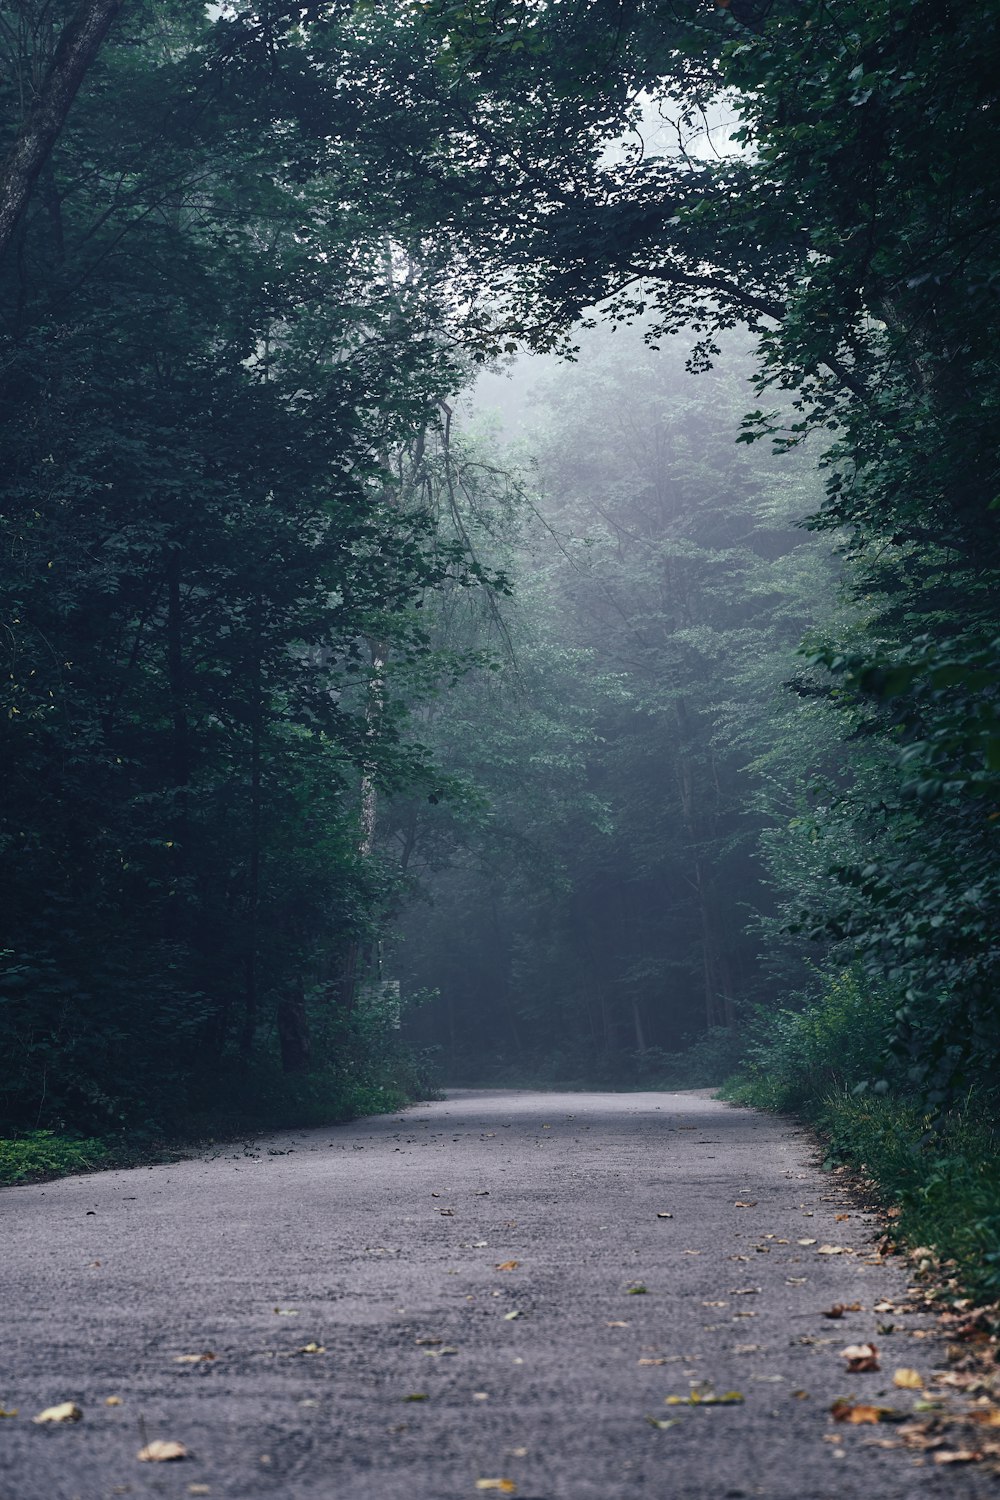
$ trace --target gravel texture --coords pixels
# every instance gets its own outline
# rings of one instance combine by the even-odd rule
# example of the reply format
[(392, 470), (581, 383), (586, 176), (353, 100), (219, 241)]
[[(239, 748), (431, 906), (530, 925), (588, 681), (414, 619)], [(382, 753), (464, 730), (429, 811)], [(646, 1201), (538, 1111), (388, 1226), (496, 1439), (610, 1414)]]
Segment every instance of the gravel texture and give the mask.
[[(313, 1497), (317, 1500), (476, 1500), (478, 1480), (511, 1480), (520, 1500), (738, 1500), (831, 1500), (993, 1496), (998, 1482), (973, 1465), (934, 1465), (932, 1456), (875, 1446), (896, 1428), (834, 1427), (828, 1408), (842, 1394), (909, 1408), (914, 1393), (892, 1390), (892, 1370), (910, 1365), (929, 1375), (945, 1353), (923, 1314), (892, 1316), (893, 1332), (878, 1332), (877, 1300), (905, 1300), (906, 1268), (873, 1254), (874, 1226), (836, 1176), (820, 1171), (809, 1137), (785, 1122), (714, 1102), (706, 1092), (621, 1094), (462, 1091), (402, 1113), (331, 1129), (286, 1134), (178, 1164), (86, 1176), (1, 1192), (3, 1310), (0, 1406), (19, 1415), (0, 1421), (0, 1500), (102, 1500), (112, 1496)], [(744, 1395), (743, 1404), (696, 1408), (664, 1404), (700, 1382)], [(842, 1346), (875, 1338), (885, 1373), (845, 1376)], [(137, 1450), (156, 1439), (183, 1443), (190, 1456), (173, 1463), (138, 1463)], [(82, 1420), (52, 1427), (30, 1421), (41, 1409), (69, 1400), (82, 1408)], [(831, 1323), (820, 1310), (857, 1300), (864, 1309)], [(823, 1244), (856, 1252), (821, 1255)]]

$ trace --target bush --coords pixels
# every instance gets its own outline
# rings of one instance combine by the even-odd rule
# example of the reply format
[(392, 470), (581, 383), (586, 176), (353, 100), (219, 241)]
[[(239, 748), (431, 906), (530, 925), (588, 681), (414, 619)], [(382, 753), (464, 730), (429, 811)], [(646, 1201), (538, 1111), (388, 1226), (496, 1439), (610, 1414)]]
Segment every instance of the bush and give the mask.
[(826, 981), (820, 997), (806, 1002), (800, 1010), (758, 1011), (736, 1077), (723, 1086), (722, 1097), (770, 1110), (796, 1112), (813, 1117), (829, 1095), (872, 1085), (882, 1090), (891, 1082), (901, 1082), (900, 1066), (890, 1051), (889, 1038), (895, 1019), (896, 1003), (887, 992), (875, 990), (851, 970)]
[(944, 1115), (927, 1113), (910, 1100), (841, 1094), (827, 1100), (816, 1121), (829, 1143), (831, 1154), (851, 1163), (873, 1180), (881, 1202), (901, 1209), (895, 1232), (910, 1245), (932, 1245), (943, 1260), (952, 1260), (961, 1283), (973, 1297), (1000, 1299), (1000, 1133), (996, 1125), (996, 1099), (971, 1095)]
[(98, 1139), (74, 1139), (60, 1136), (49, 1130), (36, 1130), (14, 1139), (0, 1139), (0, 1184), (7, 1185), (92, 1170), (108, 1163), (110, 1158), (108, 1147)]

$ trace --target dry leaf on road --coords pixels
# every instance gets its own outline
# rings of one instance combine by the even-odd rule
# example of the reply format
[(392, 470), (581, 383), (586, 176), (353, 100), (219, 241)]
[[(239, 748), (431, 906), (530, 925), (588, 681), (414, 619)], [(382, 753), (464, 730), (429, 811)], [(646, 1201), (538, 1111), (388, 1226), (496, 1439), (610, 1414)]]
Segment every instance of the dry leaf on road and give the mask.
[(510, 1272), (519, 1268), (520, 1262), (516, 1260), (509, 1260), (496, 1264), (495, 1269), (502, 1272)]
[(142, 1462), (170, 1462), (184, 1459), (188, 1457), (188, 1452), (184, 1445), (178, 1442), (170, 1440), (154, 1440), (140, 1449), (137, 1455), (138, 1460)]
[(669, 1395), (664, 1398), (665, 1404), (673, 1406), (681, 1405), (690, 1406), (710, 1406), (743, 1404), (744, 1396), (739, 1391), (732, 1391), (717, 1395), (713, 1390), (701, 1391), (694, 1389), (686, 1396)]
[(217, 1357), (215, 1353), (211, 1351), (207, 1351), (200, 1353), (191, 1353), (174, 1356), (173, 1362), (185, 1364), (190, 1364), (215, 1361)]
[(821, 1315), (829, 1319), (840, 1319), (847, 1312), (854, 1312), (863, 1310), (859, 1302), (855, 1302), (850, 1304), (837, 1303), (830, 1308), (822, 1311)]
[(516, 1494), (517, 1486), (513, 1481), (507, 1478), (481, 1478), (476, 1480), (476, 1489), (480, 1491), (497, 1491), (508, 1494)]
[(877, 1346), (870, 1343), (848, 1345), (841, 1352), (841, 1357), (847, 1361), (848, 1373), (861, 1373), (876, 1372), (880, 1369)]
[(841, 1397), (831, 1405), (831, 1414), (834, 1421), (851, 1425), (876, 1425), (882, 1422), (899, 1422), (905, 1420), (905, 1414), (893, 1408), (863, 1403), (856, 1403)]
[(919, 1390), (923, 1389), (925, 1383), (919, 1372), (912, 1368), (902, 1367), (896, 1369), (893, 1378), (893, 1383), (897, 1388)]
[(828, 1244), (823, 1244), (818, 1249), (816, 1253), (829, 1256), (847, 1254), (853, 1254), (856, 1252), (850, 1247)]
[(39, 1424), (76, 1422), (82, 1419), (83, 1412), (74, 1402), (65, 1402), (45, 1409), (32, 1419), (34, 1423)]

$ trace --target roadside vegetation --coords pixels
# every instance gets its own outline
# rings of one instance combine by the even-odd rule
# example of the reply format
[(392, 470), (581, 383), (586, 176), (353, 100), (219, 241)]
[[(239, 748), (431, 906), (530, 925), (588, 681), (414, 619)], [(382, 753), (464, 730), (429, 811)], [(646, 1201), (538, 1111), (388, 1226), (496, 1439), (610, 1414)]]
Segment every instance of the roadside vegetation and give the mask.
[(846, 1164), (865, 1180), (866, 1188), (892, 1216), (891, 1238), (912, 1250), (924, 1246), (944, 1279), (955, 1278), (965, 1293), (980, 1301), (1000, 1302), (1000, 1142), (996, 1095), (981, 1081), (956, 1091), (935, 1108), (909, 1077), (905, 1058), (893, 1055), (891, 1043), (897, 1019), (890, 996), (871, 990), (857, 971), (842, 973), (799, 1008), (759, 1014), (750, 1026), (739, 1065), (718, 1092), (722, 1099), (804, 1119), (816, 1129), (827, 1153), (827, 1165)]
[[(996, 79), (1000, 71), (1000, 12), (992, 0), (675, 0), (429, 0), (429, 4), (0, 2), (0, 1109), (13, 1176), (138, 1142), (337, 1118), (414, 1097), (447, 1080), (647, 1085), (710, 1081), (731, 1069), (752, 1015), (739, 1096), (814, 1119), (900, 1209), (906, 1234), (931, 1237), (985, 1291), (996, 1266), (995, 1082), (1000, 1066), (1000, 682)], [(512, 375), (505, 411), (469, 396), (482, 371)]]

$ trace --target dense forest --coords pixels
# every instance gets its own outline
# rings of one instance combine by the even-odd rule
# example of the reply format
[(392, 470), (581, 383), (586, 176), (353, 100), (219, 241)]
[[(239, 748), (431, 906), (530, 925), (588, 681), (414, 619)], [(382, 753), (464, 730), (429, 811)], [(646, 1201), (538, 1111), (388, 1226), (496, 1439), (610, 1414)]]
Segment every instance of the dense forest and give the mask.
[(718, 1082), (739, 1063), (786, 1105), (835, 1085), (939, 1115), (970, 1090), (988, 1104), (998, 1058), (998, 463), (996, 78), (1000, 75), (1000, 10), (988, 0), (490, 0), (189, 5), (184, 0), (30, 0), (0, 6), (0, 640), (3, 656), (0, 954), (0, 1110), (7, 1130), (180, 1130), (203, 1118), (313, 1118), (414, 1097), (438, 1082)]

